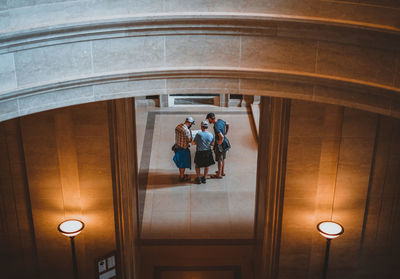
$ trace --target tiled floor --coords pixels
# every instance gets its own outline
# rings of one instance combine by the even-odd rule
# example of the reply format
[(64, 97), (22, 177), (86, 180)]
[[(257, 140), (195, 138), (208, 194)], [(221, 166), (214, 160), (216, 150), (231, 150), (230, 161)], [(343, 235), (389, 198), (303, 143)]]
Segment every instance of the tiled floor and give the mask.
[[(250, 116), (245, 108), (194, 107), (176, 108), (152, 108), (138, 107), (137, 111), (138, 155), (141, 159), (139, 167), (143, 170), (148, 168), (147, 187), (144, 208), (141, 237), (155, 239), (182, 238), (186, 239), (253, 238), (256, 174), (257, 145), (250, 126)], [(178, 181), (178, 170), (172, 160), (173, 154), (171, 147), (174, 142), (174, 130), (176, 125), (184, 120), (186, 116), (191, 115), (197, 123), (192, 129), (196, 130), (200, 128), (200, 123), (210, 111), (216, 112), (217, 118), (222, 118), (231, 124), (228, 136), (233, 147), (228, 153), (226, 163), (226, 176), (222, 179), (208, 179), (206, 184), (192, 184), (195, 176), (194, 163), (187, 173), (191, 175), (192, 182), (183, 183)], [(214, 173), (217, 167), (214, 165), (210, 167), (210, 173)], [(193, 161), (195, 150), (193, 145), (191, 152)], [(143, 157), (141, 151), (143, 147), (148, 150), (143, 150)], [(212, 126), (208, 129), (213, 133)]]

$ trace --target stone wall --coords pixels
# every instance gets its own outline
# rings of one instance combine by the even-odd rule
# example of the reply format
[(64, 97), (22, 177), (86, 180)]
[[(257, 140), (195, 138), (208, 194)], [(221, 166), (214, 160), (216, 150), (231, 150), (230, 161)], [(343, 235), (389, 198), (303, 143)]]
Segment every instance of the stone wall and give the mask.
[(66, 22), (87, 21), (108, 18), (135, 16), (139, 14), (184, 13), (214, 13), (221, 12), (251, 14), (251, 13), (300, 17), (349, 22), (364, 24), (378, 25), (389, 28), (399, 28), (398, 14), (399, 4), (397, 0), (361, 0), (357, 1), (343, 0), (231, 0), (222, 1), (200, 0), (99, 0), (18, 0), (1, 0), (0, 5), (2, 29), (14, 31), (35, 27), (62, 24)]
[(345, 1), (315, 0), (309, 1), (276, 0), (262, 1), (121, 1), (2, 1), (0, 15), (0, 121), (36, 112), (70, 105), (124, 97), (176, 93), (221, 93), (279, 96), (342, 105), (399, 117), (400, 68), (399, 41), (399, 7), (397, 1), (360, 1), (356, 4)]

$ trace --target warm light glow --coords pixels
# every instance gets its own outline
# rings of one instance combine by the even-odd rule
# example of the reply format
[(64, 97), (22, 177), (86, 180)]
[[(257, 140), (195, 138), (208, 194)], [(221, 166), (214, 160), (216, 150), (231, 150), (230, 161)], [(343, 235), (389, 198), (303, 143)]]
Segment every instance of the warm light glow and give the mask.
[(74, 219), (70, 219), (70, 220), (63, 221), (63, 222), (59, 224), (58, 229), (60, 232), (66, 236), (73, 237), (77, 235), (82, 231), (84, 227), (84, 223), (82, 221)]
[(341, 235), (344, 231), (343, 227), (339, 224), (335, 222), (331, 221), (323, 221), (318, 224), (317, 227), (318, 230), (321, 235), (328, 239), (332, 239), (337, 237)]

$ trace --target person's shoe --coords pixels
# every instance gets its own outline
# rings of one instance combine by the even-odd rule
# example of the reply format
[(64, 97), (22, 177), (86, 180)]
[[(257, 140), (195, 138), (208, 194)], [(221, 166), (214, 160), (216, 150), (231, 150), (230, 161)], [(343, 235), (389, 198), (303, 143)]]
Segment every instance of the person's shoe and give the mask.
[(206, 183), (206, 179), (205, 176), (203, 176), (201, 178), (200, 177), (201, 183), (205, 184)]
[(201, 184), (201, 179), (198, 177), (195, 178), (195, 183), (197, 184)]
[(190, 176), (186, 174), (185, 173), (184, 177), (179, 177), (179, 181), (181, 182), (190, 181)]

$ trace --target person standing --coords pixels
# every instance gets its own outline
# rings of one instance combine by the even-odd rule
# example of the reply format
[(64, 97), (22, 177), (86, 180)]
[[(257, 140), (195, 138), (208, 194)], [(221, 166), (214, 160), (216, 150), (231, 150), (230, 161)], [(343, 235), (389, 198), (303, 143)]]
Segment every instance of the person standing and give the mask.
[(187, 117), (184, 123), (178, 124), (175, 129), (175, 143), (178, 147), (173, 158), (176, 165), (179, 169), (179, 179), (181, 182), (190, 180), (189, 176), (185, 174), (185, 169), (187, 168), (191, 169), (191, 163), (190, 146), (190, 142), (192, 142), (192, 134), (190, 128), (196, 123), (192, 117)]
[(215, 159), (218, 163), (218, 169), (215, 175), (212, 176), (212, 178), (217, 178), (221, 179), (225, 174), (224, 170), (225, 166), (226, 152), (230, 148), (230, 144), (226, 137), (229, 129), (229, 123), (221, 119), (216, 120), (215, 114), (211, 112), (207, 114), (206, 118), (208, 122), (214, 124), (215, 143), (214, 148), (215, 155)]
[[(196, 148), (195, 159), (194, 159), (196, 171), (196, 176), (195, 183), (199, 184), (202, 183), (206, 183), (206, 178), (208, 173), (208, 169), (210, 165), (215, 164), (212, 153), (211, 148), (214, 144), (214, 137), (211, 133), (207, 131), (209, 124), (207, 121), (201, 121), (201, 131), (197, 133), (194, 139), (194, 144), (196, 144)], [(204, 174), (202, 177), (200, 168), (204, 168)]]

